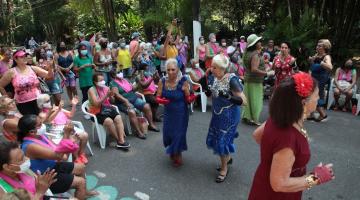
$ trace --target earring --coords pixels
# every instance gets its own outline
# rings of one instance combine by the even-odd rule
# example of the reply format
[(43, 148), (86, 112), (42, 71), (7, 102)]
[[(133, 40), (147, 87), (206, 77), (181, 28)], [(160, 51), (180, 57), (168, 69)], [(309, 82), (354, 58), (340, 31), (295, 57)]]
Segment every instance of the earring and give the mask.
[(302, 121), (304, 122), (307, 118), (307, 111), (305, 105), (303, 108), (304, 112), (303, 110), (303, 116)]

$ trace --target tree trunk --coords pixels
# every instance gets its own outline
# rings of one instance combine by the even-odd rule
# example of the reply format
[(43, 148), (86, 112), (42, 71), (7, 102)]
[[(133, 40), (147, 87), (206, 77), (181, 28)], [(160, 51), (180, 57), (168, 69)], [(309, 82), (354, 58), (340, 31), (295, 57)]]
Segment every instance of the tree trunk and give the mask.
[(287, 0), (287, 4), (290, 20), (291, 24), (290, 22), (290, 27), (291, 35), (293, 35), (293, 23), (292, 19), (291, 10), (290, 0)]
[(322, 0), (322, 4), (320, 12), (320, 21), (323, 22), (324, 21), (323, 18), (324, 20), (323, 13), (324, 9), (326, 0)]
[[(151, 8), (156, 6), (156, 4), (155, 0), (139, 0), (139, 4), (140, 10), (143, 16), (148, 12)], [(152, 40), (153, 29), (152, 26), (149, 25), (145, 23), (144, 26), (144, 30), (146, 37), (147, 40)]]
[(110, 41), (115, 41), (116, 39), (115, 19), (114, 15), (113, 6), (113, 1), (111, 0), (102, 0), (102, 2), (104, 13), (105, 20), (108, 37)]
[(193, 20), (198, 21), (202, 20), (200, 18), (200, 0), (193, 0), (193, 5), (192, 3), (193, 7), (192, 5), (193, 10), (192, 8), (193, 14)]

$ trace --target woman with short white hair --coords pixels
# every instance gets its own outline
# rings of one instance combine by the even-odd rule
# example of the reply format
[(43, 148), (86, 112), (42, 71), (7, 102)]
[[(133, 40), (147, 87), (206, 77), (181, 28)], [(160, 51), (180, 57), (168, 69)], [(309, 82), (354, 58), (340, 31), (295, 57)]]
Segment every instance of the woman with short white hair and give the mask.
[(213, 85), (211, 86), (213, 107), (212, 117), (206, 141), (208, 148), (212, 149), (215, 154), (220, 156), (221, 165), (218, 169), (219, 173), (216, 179), (216, 183), (221, 183), (226, 179), (228, 172), (228, 164), (232, 164), (232, 159), (229, 154), (235, 152), (235, 147), (233, 140), (239, 135), (236, 129), (240, 119), (240, 106), (246, 103), (246, 98), (243, 92), (243, 87), (238, 78), (235, 74), (225, 73), (229, 65), (229, 61), (228, 58), (221, 54), (214, 56), (211, 70), (215, 78)]
[(176, 59), (168, 59), (165, 64), (166, 67), (167, 77), (163, 77), (159, 83), (156, 99), (157, 103), (165, 105), (164, 112), (163, 135), (163, 142), (166, 149), (166, 153), (169, 154), (174, 166), (178, 167), (182, 165), (182, 152), (187, 150), (186, 134), (187, 130), (189, 117), (188, 108), (187, 104), (192, 102), (195, 100), (195, 96), (193, 94), (191, 95), (189, 90), (190, 86), (185, 76), (178, 76), (179, 72), (178, 64)]

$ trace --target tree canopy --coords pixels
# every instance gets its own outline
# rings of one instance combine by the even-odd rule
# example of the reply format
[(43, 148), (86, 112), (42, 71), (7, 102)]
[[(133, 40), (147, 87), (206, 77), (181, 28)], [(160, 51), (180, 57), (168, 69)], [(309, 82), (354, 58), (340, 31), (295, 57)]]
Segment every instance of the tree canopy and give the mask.
[[(313, 49), (317, 40), (323, 38), (329, 38), (333, 44), (333, 55), (337, 58), (342, 58), (348, 55), (358, 53), (360, 36), (360, 0), (344, 0), (340, 1), (322, 0), (200, 0), (175, 0), (171, 1), (161, 0), (32, 0), (2, 0), (0, 4), (0, 45), (22, 45), (25, 39), (33, 36), (38, 40), (47, 40), (55, 43), (76, 36), (80, 31), (89, 36), (97, 32), (102, 32), (111, 40), (115, 41), (121, 38), (129, 39), (132, 32), (137, 31), (141, 32), (144, 38), (151, 39), (152, 35), (164, 33), (172, 18), (178, 18), (182, 21), (181, 26), (182, 33), (191, 36), (192, 32), (192, 19), (200, 19), (204, 36), (211, 32), (215, 32), (218, 37), (229, 39), (253, 33), (262, 34), (266, 39), (273, 38), (275, 42), (288, 41), (296, 46), (301, 44)], [(196, 11), (200, 11), (198, 16)]]

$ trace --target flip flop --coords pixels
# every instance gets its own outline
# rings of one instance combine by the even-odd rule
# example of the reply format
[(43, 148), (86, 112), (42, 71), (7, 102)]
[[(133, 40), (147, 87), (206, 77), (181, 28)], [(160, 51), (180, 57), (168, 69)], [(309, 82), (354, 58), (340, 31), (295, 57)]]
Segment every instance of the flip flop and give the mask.
[(84, 198), (90, 198), (91, 197), (98, 196), (100, 193), (98, 191), (94, 190), (90, 191), (86, 191), (86, 196), (85, 194), (86, 197)]

